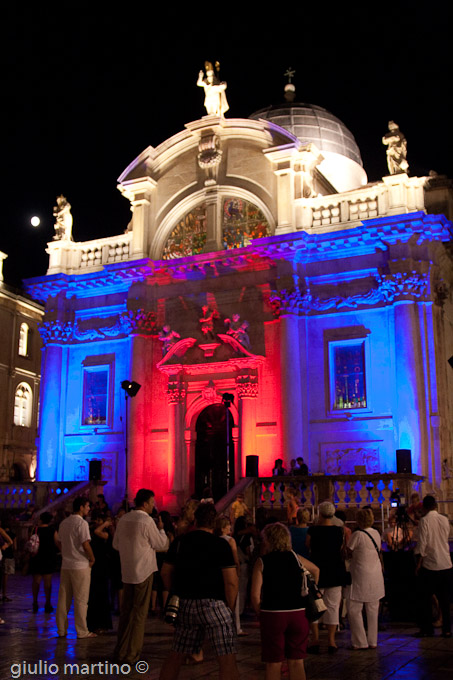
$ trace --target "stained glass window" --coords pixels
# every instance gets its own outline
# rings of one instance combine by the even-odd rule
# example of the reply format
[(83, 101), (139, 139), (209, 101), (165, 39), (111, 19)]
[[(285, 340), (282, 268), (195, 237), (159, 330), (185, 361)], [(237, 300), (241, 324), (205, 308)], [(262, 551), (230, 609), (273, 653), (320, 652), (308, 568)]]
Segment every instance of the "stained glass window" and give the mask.
[(202, 204), (191, 210), (177, 225), (171, 233), (167, 241), (162, 257), (165, 260), (173, 259), (201, 253), (206, 243), (206, 203)]
[(228, 249), (244, 247), (250, 244), (251, 240), (269, 236), (270, 232), (269, 226), (263, 214), (256, 206), (249, 202), (235, 197), (230, 197), (223, 200), (223, 209), (222, 213), (223, 225), (222, 235), (224, 248)]
[(363, 408), (367, 406), (366, 397), (365, 372), (364, 347), (365, 342), (359, 342), (352, 344), (347, 344), (335, 346), (333, 350), (334, 368), (334, 409), (341, 410), (353, 408)]
[(107, 421), (108, 391), (108, 385), (109, 369), (103, 367), (100, 369), (85, 369), (84, 373), (83, 394), (83, 410), (82, 421), (83, 425), (105, 425)]

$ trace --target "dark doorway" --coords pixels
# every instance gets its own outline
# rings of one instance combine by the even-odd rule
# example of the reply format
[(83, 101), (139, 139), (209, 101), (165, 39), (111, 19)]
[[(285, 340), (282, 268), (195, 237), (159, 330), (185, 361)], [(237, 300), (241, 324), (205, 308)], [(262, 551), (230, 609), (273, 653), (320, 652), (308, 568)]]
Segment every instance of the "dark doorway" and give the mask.
[(226, 409), (224, 404), (213, 404), (202, 411), (197, 419), (196, 428), (197, 436), (195, 456), (195, 491), (199, 499), (207, 487), (211, 490), (215, 503), (234, 485), (235, 472), (234, 467), (234, 449), (232, 437), (232, 429), (235, 424), (230, 410), (229, 415), (229, 465), (227, 465), (227, 430)]

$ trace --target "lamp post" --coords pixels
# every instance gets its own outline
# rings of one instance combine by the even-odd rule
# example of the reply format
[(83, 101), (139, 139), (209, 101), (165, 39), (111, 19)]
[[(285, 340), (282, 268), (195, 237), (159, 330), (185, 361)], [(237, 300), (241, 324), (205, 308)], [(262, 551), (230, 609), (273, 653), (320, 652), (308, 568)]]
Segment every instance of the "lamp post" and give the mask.
[(226, 426), (227, 430), (226, 435), (226, 444), (227, 466), (227, 492), (230, 488), (230, 437), (229, 414), (230, 416), (229, 408), (234, 401), (234, 395), (229, 393), (224, 393), (222, 396), (222, 402), (226, 409)]
[(124, 506), (127, 513), (129, 511), (128, 494), (128, 397), (132, 398), (136, 396), (141, 387), (141, 385), (133, 381), (127, 380), (121, 381), (121, 387), (124, 391), (125, 397), (125, 452), (125, 489)]

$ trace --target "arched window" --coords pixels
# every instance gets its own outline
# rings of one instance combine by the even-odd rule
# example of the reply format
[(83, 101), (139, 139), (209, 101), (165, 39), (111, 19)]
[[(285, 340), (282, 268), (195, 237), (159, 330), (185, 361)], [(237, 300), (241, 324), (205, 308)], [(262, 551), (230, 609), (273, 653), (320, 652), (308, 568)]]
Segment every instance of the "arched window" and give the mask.
[[(248, 246), (254, 240), (272, 235), (270, 227), (263, 212), (254, 204), (236, 196), (231, 195), (221, 198), (217, 207), (217, 213), (220, 219), (216, 218), (211, 226), (215, 233), (219, 249), (232, 249)], [(164, 248), (162, 259), (167, 260), (179, 258), (197, 254), (203, 252), (207, 237), (207, 230), (209, 219), (213, 220), (213, 213), (209, 218), (206, 203), (201, 203), (185, 215), (172, 230)]]
[(14, 413), (14, 424), (19, 426), (30, 427), (32, 420), (33, 400), (32, 391), (29, 385), (23, 382), (18, 385), (15, 392)]
[(23, 356), (27, 356), (28, 354), (29, 327), (27, 323), (23, 322), (20, 327), (19, 340), (19, 346), (18, 351), (19, 355)]

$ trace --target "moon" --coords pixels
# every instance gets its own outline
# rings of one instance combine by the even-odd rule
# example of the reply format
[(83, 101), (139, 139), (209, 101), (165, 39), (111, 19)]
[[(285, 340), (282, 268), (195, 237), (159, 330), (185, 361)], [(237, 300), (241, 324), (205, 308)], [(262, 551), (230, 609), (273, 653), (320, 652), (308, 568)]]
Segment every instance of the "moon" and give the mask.
[(30, 221), (32, 226), (34, 227), (38, 227), (40, 224), (40, 218), (37, 216), (33, 216)]

